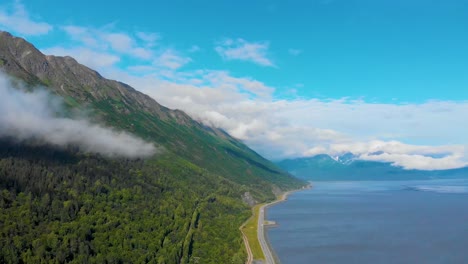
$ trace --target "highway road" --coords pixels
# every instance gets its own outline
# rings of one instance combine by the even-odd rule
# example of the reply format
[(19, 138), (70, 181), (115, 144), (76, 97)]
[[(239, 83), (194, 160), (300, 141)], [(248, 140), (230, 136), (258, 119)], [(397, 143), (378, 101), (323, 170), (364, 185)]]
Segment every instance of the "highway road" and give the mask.
[(263, 205), (259, 210), (258, 225), (257, 233), (258, 239), (265, 256), (265, 264), (275, 264), (275, 260), (268, 244), (265, 238), (264, 231), (265, 230), (264, 226), (265, 218), (264, 220), (265, 212), (265, 207), (269, 205), (268, 203), (267, 205)]
[(247, 251), (248, 257), (246, 262), (244, 263), (247, 264), (252, 264), (253, 262), (253, 254), (250, 247), (248, 239), (244, 232), (242, 230), (245, 225), (245, 222), (240, 228), (243, 238), (244, 243)]

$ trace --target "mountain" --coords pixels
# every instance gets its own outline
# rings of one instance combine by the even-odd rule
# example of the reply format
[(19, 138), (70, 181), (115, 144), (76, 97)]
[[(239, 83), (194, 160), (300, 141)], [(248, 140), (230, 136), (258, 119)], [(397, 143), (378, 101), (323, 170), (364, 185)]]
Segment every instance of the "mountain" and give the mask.
[(394, 166), (389, 163), (359, 160), (351, 153), (333, 158), (324, 154), (306, 158), (288, 159), (278, 162), (277, 165), (301, 179), (314, 181), (357, 180), (417, 180), (441, 178), (468, 178), (468, 168), (464, 168), (447, 170), (432, 171), (416, 170), (406, 170), (400, 167)]
[[(208, 127), (194, 120), (180, 110), (171, 110), (158, 104), (155, 100), (125, 84), (104, 78), (96, 72), (78, 63), (70, 57), (45, 56), (32, 45), (23, 39), (14, 37), (6, 32), (0, 32), (0, 54), (1, 68), (10, 75), (26, 81), (32, 86), (42, 85), (64, 98), (70, 107), (85, 107), (94, 111), (95, 117), (110, 126), (125, 130), (146, 139), (154, 141), (197, 165), (223, 175), (237, 182), (249, 184), (258, 180), (258, 186), (275, 184), (281, 188), (283, 181), (295, 180), (276, 166), (253, 151), (241, 142), (233, 138), (223, 131), (212, 127)], [(265, 178), (270, 181), (264, 183)]]
[(252, 203), (272, 200), (279, 192), (301, 187), (304, 183), (281, 169), (220, 129), (206, 126), (181, 111), (168, 109), (148, 96), (121, 82), (106, 79), (97, 72), (79, 63), (71, 57), (46, 56), (29, 43), (6, 32), (0, 32), (0, 69), (13, 79), (12, 83), (33, 92), (44, 89), (63, 100), (66, 112), (59, 114), (73, 119), (76, 113), (88, 112), (90, 121), (117, 131), (124, 131), (154, 144), (164, 151), (147, 158), (112, 157), (87, 151), (78, 145), (70, 144), (61, 147), (43, 142), (36, 138), (16, 140), (9, 136), (0, 138), (0, 263), (57, 262), (118, 263), (245, 263), (246, 253), (238, 227), (249, 217)]
[(342, 155), (336, 157), (335, 160), (343, 164), (348, 165), (355, 161), (357, 158), (357, 156), (349, 152)]

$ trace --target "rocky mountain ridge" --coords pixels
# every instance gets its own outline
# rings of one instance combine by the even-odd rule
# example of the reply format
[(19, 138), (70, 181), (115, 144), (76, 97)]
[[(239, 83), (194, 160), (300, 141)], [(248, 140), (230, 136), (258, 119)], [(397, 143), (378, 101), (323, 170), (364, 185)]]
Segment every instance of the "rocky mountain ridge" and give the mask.
[(13, 36), (8, 32), (0, 31), (0, 65), (3, 70), (10, 75), (25, 81), (32, 85), (43, 85), (48, 87), (55, 93), (63, 97), (72, 97), (80, 103), (90, 103), (97, 100), (114, 99), (122, 99), (125, 106), (134, 105), (138, 106), (142, 110), (150, 112), (165, 120), (172, 118), (183, 124), (187, 124), (192, 119), (183, 112), (176, 110), (171, 110), (162, 106), (150, 97), (136, 90), (127, 84), (104, 78), (97, 72), (79, 63), (73, 58), (68, 56), (62, 57), (43, 54), (31, 44), (25, 40), (21, 38)]
[[(70, 57), (46, 56), (24, 39), (12, 36), (9, 32), (0, 32), (0, 68), (7, 74), (25, 82), (32, 87), (43, 86), (61, 97), (72, 107), (91, 109), (95, 117), (110, 126), (125, 130), (163, 146), (200, 166), (219, 171), (234, 180), (242, 179), (246, 182), (250, 181), (248, 177), (256, 178), (266, 176), (281, 179), (287, 175), (273, 164), (251, 150), (241, 142), (219, 129), (207, 126), (193, 119), (182, 111), (169, 109), (159, 104), (152, 98), (138, 91), (129, 85), (102, 77), (99, 73), (79, 63), (74, 59)], [(219, 168), (218, 164), (225, 163), (232, 165), (225, 168)]]

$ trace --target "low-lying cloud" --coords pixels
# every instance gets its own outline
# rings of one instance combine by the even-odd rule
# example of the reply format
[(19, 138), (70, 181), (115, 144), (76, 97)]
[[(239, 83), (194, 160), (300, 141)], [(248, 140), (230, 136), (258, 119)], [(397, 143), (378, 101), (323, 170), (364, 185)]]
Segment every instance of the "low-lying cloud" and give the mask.
[(34, 140), (34, 141), (61, 147), (71, 145), (79, 147), (82, 151), (87, 152), (98, 153), (108, 157), (117, 157), (138, 158), (151, 156), (157, 152), (157, 148), (153, 145), (125, 132), (121, 132), (92, 123), (86, 119), (72, 119), (63, 116), (62, 100), (44, 90), (37, 89), (33, 92), (24, 92), (24, 90), (13, 88), (9, 79), (3, 75), (0, 75), (0, 137), (5, 137), (12, 138), (18, 141), (25, 141)]
[(176, 73), (170, 80), (154, 75), (140, 77), (132, 76), (121, 72), (107, 73), (113, 78), (120, 78), (150, 95), (163, 105), (183, 110), (204, 123), (223, 129), (235, 137), (242, 140), (259, 153), (273, 160), (327, 154), (335, 156), (351, 152), (361, 159), (385, 162), (408, 169), (435, 170), (458, 168), (468, 166), (467, 145), (467, 126), (463, 121), (468, 114), (468, 101), (433, 101), (411, 104), (370, 103), (365, 101), (344, 99), (338, 100), (303, 99), (275, 100), (273, 94), (275, 89), (253, 79), (233, 77), (226, 71), (204, 71)]
[(332, 154), (341, 154), (351, 152), (356, 155), (359, 159), (364, 160), (384, 162), (388, 162), (395, 166), (402, 167), (406, 169), (443, 170), (468, 166), (468, 162), (464, 159), (466, 150), (464, 146), (457, 145), (447, 146), (418, 146), (405, 144), (397, 141), (388, 141), (374, 140), (367, 142), (360, 142), (348, 144), (334, 144), (324, 151)]

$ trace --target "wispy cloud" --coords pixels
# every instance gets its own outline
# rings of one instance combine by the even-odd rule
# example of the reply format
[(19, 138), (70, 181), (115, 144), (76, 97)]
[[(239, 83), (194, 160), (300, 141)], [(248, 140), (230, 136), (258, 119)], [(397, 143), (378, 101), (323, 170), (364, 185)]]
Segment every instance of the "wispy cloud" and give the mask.
[(157, 41), (161, 38), (160, 34), (156, 33), (152, 32), (154, 33), (143, 32), (139, 31), (141, 32), (137, 32), (136, 34), (138, 38), (145, 42), (144, 45), (148, 47), (152, 47), (155, 46)]
[(290, 55), (296, 56), (300, 55), (303, 51), (299, 49), (289, 49), (288, 52)]
[(223, 58), (227, 60), (236, 60), (247, 61), (255, 63), (259, 65), (264, 66), (275, 67), (275, 64), (268, 57), (269, 42), (249, 42), (243, 39), (240, 38), (236, 39), (226, 39), (217, 43), (215, 49), (219, 55)]
[(133, 44), (134, 46), (133, 40), (129, 35), (122, 33), (102, 33), (101, 31), (100, 37), (106, 42), (115, 50), (122, 53), (128, 52), (129, 50), (133, 49)]
[(53, 28), (53, 26), (49, 24), (44, 22), (36, 21), (30, 17), (28, 13), (25, 9), (23, 4), (19, 1), (15, 1), (12, 5), (6, 6), (0, 6), (0, 29), (11, 31), (18, 34), (28, 36), (39, 35), (43, 35), (49, 33)]
[[(110, 31), (106, 28), (102, 29), (77, 26), (73, 25), (61, 27), (72, 39), (80, 43), (86, 47), (96, 49), (103, 51), (112, 51), (118, 54), (127, 55), (138, 59), (147, 60), (151, 59), (153, 56), (153, 50), (148, 45), (148, 41), (153, 41), (154, 36), (149, 33), (136, 32), (137, 38), (134, 37), (127, 33)], [(142, 40), (143, 37), (147, 40)]]
[(92, 49), (82, 47), (74, 48), (52, 47), (54, 48), (43, 49), (42, 52), (47, 55), (66, 56), (70, 56), (74, 58), (81, 63), (91, 68), (96, 69), (100, 69), (110, 67), (114, 65), (120, 61), (120, 58), (118, 56), (108, 53), (102, 52), (98, 52)]
[(169, 49), (167, 49), (154, 60), (153, 64), (158, 67), (162, 67), (167, 68), (174, 70), (181, 68), (183, 66), (191, 61), (190, 57), (185, 57), (178, 54), (175, 50)]
[[(69, 25), (60, 27), (68, 36), (72, 45), (62, 46), (55, 46), (42, 49), (44, 53), (52, 55), (69, 56), (76, 58), (78, 62), (102, 72), (104, 75), (118, 67), (118, 63), (125, 61), (131, 64), (123, 66), (135, 73), (144, 74), (149, 72), (160, 71), (165, 73), (171, 76), (171, 71), (175, 71), (192, 61), (191, 58), (172, 48), (167, 48), (159, 44), (161, 36), (157, 33), (143, 32), (128, 33), (116, 30), (113, 25), (109, 25), (99, 28)], [(130, 57), (130, 61), (125, 59)]]
[(198, 45), (193, 45), (188, 51), (191, 53), (199, 52), (201, 49)]

